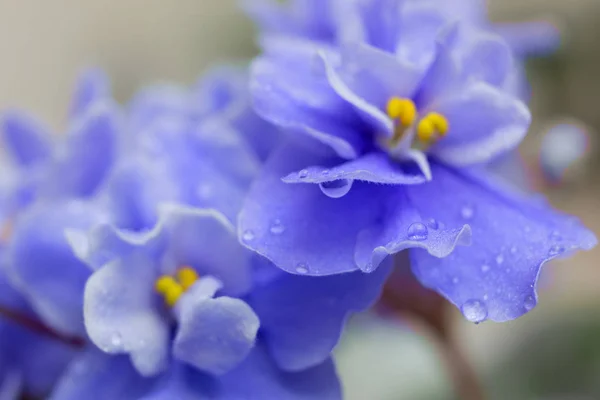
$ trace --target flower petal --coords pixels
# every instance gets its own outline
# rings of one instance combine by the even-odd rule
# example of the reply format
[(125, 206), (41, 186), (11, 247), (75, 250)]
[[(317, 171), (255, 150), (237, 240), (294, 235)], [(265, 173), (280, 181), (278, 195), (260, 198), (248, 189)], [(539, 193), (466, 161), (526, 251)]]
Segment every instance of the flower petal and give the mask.
[(50, 396), (49, 400), (74, 400), (137, 399), (143, 396), (155, 384), (155, 380), (142, 378), (131, 365), (127, 357), (106, 355), (91, 347), (82, 352), (79, 356), (69, 367)]
[(372, 152), (354, 160), (339, 164), (339, 160), (325, 163), (326, 166), (313, 166), (288, 175), (283, 178), (283, 182), (288, 183), (318, 183), (330, 182), (343, 179), (363, 181), (386, 184), (418, 184), (426, 181), (427, 179), (416, 166), (401, 164), (390, 159), (389, 155), (378, 152)]
[(378, 49), (362, 44), (343, 46), (339, 59), (321, 52), (320, 56), (325, 66), (329, 83), (338, 95), (352, 105), (356, 111), (375, 132), (391, 138), (393, 131), (393, 122), (385, 112), (386, 105), (390, 98), (395, 97), (412, 98), (422, 77), (420, 73), (409, 65), (404, 65), (392, 55)]
[(90, 277), (85, 287), (84, 306), (84, 319), (87, 332), (93, 343), (103, 351), (112, 354), (129, 354), (136, 369), (144, 376), (152, 376), (162, 371), (167, 367), (169, 359), (170, 327), (168, 317), (160, 314), (161, 300), (154, 290), (154, 283), (160, 275), (159, 266), (139, 251), (109, 263), (98, 270)]
[(48, 130), (37, 121), (25, 114), (15, 111), (7, 112), (2, 115), (2, 140), (8, 151), (11, 158), (17, 163), (23, 166), (29, 166), (39, 162), (47, 160), (50, 156), (52, 151), (51, 134)]
[(81, 115), (82, 115), (97, 101), (109, 98), (110, 96), (110, 84), (109, 79), (103, 70), (92, 68), (83, 72), (79, 77), (71, 103), (70, 110), (70, 114), (72, 118), (76, 118)]
[(17, 222), (7, 251), (9, 275), (16, 287), (24, 293), (42, 319), (56, 330), (70, 334), (80, 334), (84, 332), (82, 312), (84, 284), (92, 271), (74, 255), (64, 234), (65, 229), (88, 229), (92, 226), (106, 221), (106, 215), (92, 204), (75, 201), (61, 203), (48, 203), (36, 205), (21, 216)]
[(333, 363), (330, 359), (316, 367), (297, 373), (284, 372), (277, 368), (268, 355), (264, 346), (259, 345), (250, 354), (242, 364), (229, 373), (219, 377), (210, 377), (182, 364), (177, 364), (163, 379), (153, 392), (142, 400), (169, 400), (173, 399), (184, 400), (208, 399), (215, 400), (246, 399), (318, 400), (341, 400), (341, 389)]
[(178, 332), (174, 342), (173, 353), (177, 359), (193, 366), (202, 371), (217, 375), (221, 375), (236, 367), (249, 353), (254, 345), (259, 325), (259, 319), (251, 308), (242, 300), (230, 297), (208, 298), (201, 292), (197, 292), (192, 288), (190, 292), (186, 293), (178, 305), (179, 323)]
[(435, 258), (421, 250), (411, 250), (412, 268), (419, 280), (426, 286), (438, 291), (460, 308), (471, 321), (480, 322), (486, 318), (496, 321), (504, 321), (516, 318), (532, 309), (537, 301), (535, 286), (541, 266), (550, 259), (569, 254), (579, 249), (590, 250), (596, 243), (596, 237), (575, 219), (556, 212), (538, 200), (531, 200), (515, 194), (493, 182), (491, 176), (483, 176), (464, 170), (454, 170), (435, 162), (433, 166), (434, 181), (426, 184), (407, 187), (408, 196), (422, 214), (429, 214), (443, 224), (469, 223), (473, 231), (473, 242), (469, 248), (456, 248), (452, 254), (445, 258)]
[(448, 119), (450, 127), (448, 135), (431, 148), (432, 153), (444, 162), (454, 165), (465, 165), (485, 162), (516, 147), (527, 133), (531, 120), (531, 115), (526, 105), (518, 99), (487, 84), (481, 82), (471, 84), (463, 90), (438, 99), (431, 107)]
[(377, 257), (372, 257), (374, 251), (384, 245), (388, 249), (401, 249), (414, 246), (431, 246), (446, 254), (462, 236), (469, 233), (462, 230), (462, 225), (444, 230), (423, 242), (407, 240), (409, 226), (423, 220), (413, 206), (405, 200), (405, 185), (378, 185), (356, 181), (349, 193), (339, 198), (332, 198), (325, 195), (314, 185), (295, 185), (283, 183), (280, 178), (307, 165), (327, 165), (328, 159), (289, 144), (275, 152), (263, 169), (262, 173), (251, 189), (239, 218), (239, 235), (242, 242), (248, 247), (269, 259), (280, 268), (295, 274), (326, 275), (354, 271), (358, 269), (372, 271), (382, 260), (380, 251)]
[(333, 349), (337, 344), (347, 319), (353, 313), (363, 311), (372, 305), (379, 296), (382, 286), (391, 269), (391, 258), (371, 274), (356, 272), (325, 277), (307, 277), (284, 274), (279, 278), (262, 287), (255, 289), (248, 300), (250, 305), (256, 312), (261, 322), (261, 330), (264, 334), (266, 345), (278, 366), (287, 371), (301, 371), (318, 365), (328, 359)]
[(330, 88), (317, 58), (316, 51), (312, 69), (317, 71), (308, 71), (311, 59), (306, 57), (294, 63), (278, 61), (264, 57), (257, 60), (252, 64), (251, 92), (255, 109), (259, 115), (277, 126), (305, 133), (329, 146), (342, 158), (351, 159), (357, 157), (365, 146), (364, 139), (360, 131), (360, 122), (353, 118), (352, 109)]
[(552, 53), (560, 46), (561, 39), (561, 35), (557, 26), (547, 21), (542, 21), (536, 22), (532, 22), (510, 23), (496, 24), (494, 30), (506, 40), (518, 57), (543, 56)]
[(117, 155), (117, 143), (120, 132), (119, 113), (115, 105), (109, 102), (100, 102), (93, 105), (73, 126), (62, 151), (52, 169), (51, 176), (48, 181), (52, 183), (45, 186), (45, 191), (48, 195), (58, 197), (72, 196), (79, 197), (85, 197), (93, 195), (98, 188), (104, 181), (112, 167)]

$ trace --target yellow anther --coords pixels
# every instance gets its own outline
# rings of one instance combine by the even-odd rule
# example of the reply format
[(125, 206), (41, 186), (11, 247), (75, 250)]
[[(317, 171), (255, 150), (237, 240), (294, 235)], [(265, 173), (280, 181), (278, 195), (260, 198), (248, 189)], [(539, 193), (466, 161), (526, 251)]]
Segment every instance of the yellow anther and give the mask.
[(189, 267), (183, 267), (177, 271), (177, 278), (184, 290), (188, 290), (199, 278), (198, 274), (193, 268)]
[(162, 276), (156, 280), (155, 285), (155, 290), (159, 293), (164, 295), (171, 287), (179, 285), (172, 276), (164, 275), (166, 276)]
[(426, 115), (419, 123), (417, 129), (417, 136), (420, 141), (428, 145), (437, 139), (446, 135), (449, 130), (449, 122), (443, 115), (434, 112)]
[(427, 116), (431, 121), (435, 127), (437, 132), (442, 136), (445, 136), (449, 130), (449, 123), (446, 117), (438, 113), (432, 112)]
[(398, 120), (402, 126), (407, 127), (411, 126), (415, 121), (417, 117), (417, 110), (415, 105), (413, 101), (408, 99), (393, 97), (388, 101), (387, 106), (387, 114), (390, 118), (394, 120)]
[(430, 119), (426, 117), (419, 122), (417, 130), (417, 136), (420, 141), (428, 145), (434, 138), (436, 131), (435, 125), (433, 123)]
[(176, 283), (174, 285), (169, 287), (164, 295), (164, 298), (167, 305), (171, 307), (175, 306), (177, 302), (184, 292), (184, 290), (182, 286)]

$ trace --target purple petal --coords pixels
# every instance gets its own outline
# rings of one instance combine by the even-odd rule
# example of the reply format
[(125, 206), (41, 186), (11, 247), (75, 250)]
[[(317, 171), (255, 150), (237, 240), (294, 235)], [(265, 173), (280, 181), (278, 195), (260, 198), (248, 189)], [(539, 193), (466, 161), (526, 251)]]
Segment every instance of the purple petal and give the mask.
[(409, 65), (403, 64), (391, 54), (363, 44), (343, 46), (339, 61), (321, 52), (326, 69), (328, 82), (337, 94), (351, 104), (358, 114), (374, 129), (375, 133), (391, 137), (393, 133), (393, 122), (385, 112), (386, 105), (390, 98), (394, 97), (411, 98), (414, 94), (422, 76), (419, 72)]
[(337, 344), (347, 319), (353, 313), (363, 311), (372, 305), (379, 296), (383, 284), (390, 271), (391, 260), (371, 274), (356, 272), (326, 277), (305, 277), (286, 274), (264, 286), (254, 290), (248, 302), (259, 316), (267, 347), (278, 365), (286, 371), (301, 371), (320, 364), (329, 358), (333, 349)]
[(295, 185), (283, 183), (280, 178), (307, 165), (318, 165), (328, 161), (297, 146), (283, 146), (271, 158), (249, 193), (239, 219), (239, 236), (246, 246), (269, 259), (280, 268), (295, 274), (326, 275), (354, 271), (359, 269), (372, 271), (382, 261), (381, 252), (377, 251), (377, 257), (371, 255), (385, 245), (387, 249), (401, 249), (414, 246), (436, 246), (434, 252), (447, 253), (463, 233), (462, 225), (442, 231), (423, 243), (407, 239), (410, 225), (423, 221), (413, 206), (405, 200), (404, 185), (378, 185), (356, 181), (351, 191), (341, 198), (332, 198), (325, 195), (314, 185)]
[(255, 348), (241, 365), (229, 373), (217, 378), (212, 377), (180, 364), (176, 365), (149, 396), (143, 398), (143, 400), (195, 400), (201, 398), (209, 398), (215, 400), (246, 399), (318, 400), (341, 400), (341, 390), (333, 362), (329, 360), (316, 367), (297, 373), (282, 372), (270, 359), (264, 346), (259, 345)]
[(49, 398), (53, 400), (74, 400), (137, 399), (142, 396), (155, 384), (155, 380), (142, 378), (131, 365), (128, 359), (122, 356), (111, 356), (100, 352), (91, 347), (82, 352), (66, 371)]
[(51, 173), (52, 185), (45, 188), (47, 193), (58, 197), (65, 196), (85, 197), (93, 195), (98, 188), (104, 181), (112, 167), (117, 155), (118, 136), (120, 132), (119, 113), (115, 105), (109, 102), (99, 102), (89, 109), (73, 126), (65, 144), (64, 150), (60, 153)]
[(70, 110), (70, 114), (73, 119), (85, 113), (94, 102), (105, 99), (110, 98), (110, 83), (106, 74), (100, 69), (91, 68), (85, 71), (79, 76), (71, 103)]
[(90, 277), (85, 287), (84, 306), (84, 319), (87, 332), (93, 343), (103, 351), (112, 354), (128, 354), (137, 370), (144, 376), (152, 376), (164, 370), (169, 364), (170, 322), (168, 318), (160, 313), (161, 308), (160, 299), (154, 289), (154, 284), (160, 273), (158, 264), (138, 251), (128, 256), (122, 257), (100, 268)]
[(29, 166), (46, 160), (50, 157), (52, 149), (51, 134), (48, 130), (37, 121), (25, 114), (15, 111), (7, 112), (2, 115), (2, 140), (8, 151), (11, 158), (17, 163), (24, 166)]
[(177, 359), (193, 366), (202, 371), (217, 375), (221, 375), (236, 367), (250, 352), (254, 345), (259, 326), (259, 319), (251, 308), (242, 300), (229, 297), (207, 298), (201, 291), (197, 293), (193, 287), (190, 292), (186, 293), (177, 305), (179, 313), (179, 326), (173, 349), (174, 355)]
[(337, 162), (329, 162), (325, 163), (326, 166), (315, 166), (306, 168), (301, 171), (295, 172), (284, 177), (282, 182), (289, 183), (317, 183), (317, 184), (339, 180), (355, 180), (386, 184), (418, 184), (426, 181), (427, 177), (422, 174), (414, 165), (401, 164), (393, 160), (386, 154), (378, 152), (372, 152), (360, 157), (360, 158), (341, 164)]
[[(352, 110), (330, 87), (324, 76), (320, 73), (316, 74), (307, 70), (309, 66), (298, 63), (292, 65), (282, 62), (277, 63), (266, 58), (260, 58), (252, 65), (251, 92), (255, 109), (259, 115), (277, 126), (305, 133), (331, 147), (340, 157), (349, 159), (356, 158), (361, 152), (365, 145), (360, 128), (360, 122), (356, 127), (356, 120), (353, 116)], [(310, 64), (310, 59), (305, 59), (303, 64)]]
[(29, 210), (18, 219), (7, 253), (10, 276), (16, 285), (27, 297), (36, 311), (46, 323), (61, 332), (72, 334), (80, 334), (84, 331), (82, 312), (84, 284), (92, 271), (74, 255), (64, 234), (67, 229), (85, 230), (92, 226), (106, 221), (106, 215), (93, 205), (76, 201), (72, 202), (39, 204)]
[(527, 133), (531, 120), (531, 115), (526, 105), (516, 98), (485, 83), (473, 83), (463, 90), (438, 99), (431, 107), (449, 120), (450, 129), (447, 136), (438, 142), (430, 151), (440, 159), (450, 164), (457, 165), (465, 165), (485, 162), (516, 147)]
[(445, 258), (436, 258), (421, 250), (410, 250), (414, 273), (424, 285), (438, 291), (463, 311), (466, 317), (475, 323), (485, 320), (504, 321), (516, 318), (532, 309), (537, 301), (535, 286), (541, 266), (550, 259), (569, 254), (579, 249), (590, 250), (596, 243), (596, 237), (575, 219), (556, 212), (536, 199), (530, 200), (515, 194), (493, 182), (491, 176), (480, 176), (468, 171), (454, 170), (439, 164), (432, 164), (434, 179), (431, 183), (407, 187), (407, 193), (412, 203), (416, 205), (421, 213), (430, 215), (441, 224), (469, 223), (473, 231), (473, 242), (469, 248), (456, 248), (452, 254)]

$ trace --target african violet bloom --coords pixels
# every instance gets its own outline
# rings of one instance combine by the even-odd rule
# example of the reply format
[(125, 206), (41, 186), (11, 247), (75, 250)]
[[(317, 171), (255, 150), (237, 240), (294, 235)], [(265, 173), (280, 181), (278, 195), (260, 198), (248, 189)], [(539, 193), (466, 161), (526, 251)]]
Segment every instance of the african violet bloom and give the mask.
[(259, 328), (266, 348), (280, 368), (290, 371), (300, 371), (324, 363), (337, 341), (347, 313), (366, 308), (377, 298), (378, 290), (389, 270), (387, 266), (365, 279), (360, 272), (340, 277), (318, 278), (301, 277), (285, 274), (241, 246), (237, 240), (235, 229), (224, 215), (214, 210), (191, 208), (173, 205), (162, 205), (158, 224), (151, 231), (140, 233), (116, 229), (107, 225), (100, 225), (87, 234), (74, 231), (68, 233), (76, 251), (95, 271), (86, 284), (84, 300), (84, 313), (86, 329), (91, 340), (102, 350), (111, 354), (128, 354), (136, 368), (142, 375), (153, 376), (168, 369), (172, 358), (208, 374), (221, 375), (230, 371), (246, 359), (255, 345)]
[[(72, 348), (65, 344), (41, 335), (2, 316), (0, 320), (0, 399), (13, 399), (20, 398), (20, 395), (41, 396), (47, 395), (75, 353)], [(30, 318), (36, 318), (31, 308), (24, 299), (8, 282), (4, 275), (0, 273), (0, 308), (24, 315)]]
[(382, 24), (391, 24), (400, 29), (408, 28), (416, 35), (427, 35), (430, 20), (423, 21), (416, 12), (408, 19), (400, 19), (400, 15), (395, 7), (401, 3), (400, 7), (408, 9), (433, 7), (447, 16), (475, 26), (501, 34), (516, 54), (523, 57), (549, 53), (555, 50), (560, 41), (558, 30), (549, 22), (536, 22), (497, 24), (491, 24), (486, 14), (485, 0), (327, 0), (290, 0), (283, 4), (277, 0), (242, 0), (241, 3), (248, 15), (256, 21), (263, 37), (282, 35), (305, 38), (318, 41), (338, 43), (346, 38), (344, 34), (349, 28), (353, 29), (356, 24), (362, 24), (364, 33), (377, 35), (377, 31)]
[[(265, 52), (253, 65), (252, 90), (256, 112), (271, 122), (288, 130), (293, 136), (273, 153), (250, 191), (240, 217), (240, 238), (245, 244), (291, 274), (328, 275), (360, 270), (371, 273), (389, 255), (409, 248), (413, 272), (425, 286), (435, 289), (459, 307), (470, 321), (480, 322), (486, 319), (501, 321), (516, 318), (536, 306), (535, 284), (541, 266), (550, 259), (593, 247), (597, 239), (576, 220), (552, 211), (546, 203), (514, 194), (479, 167), (514, 148), (525, 135), (531, 119), (528, 109), (510, 90), (513, 61), (509, 47), (497, 36), (457, 23), (428, 2), (388, 2), (385, 9), (361, 10), (365, 20), (353, 19), (346, 27), (347, 40), (337, 46), (297, 39), (266, 41)], [(275, 221), (285, 227), (285, 234), (274, 235), (270, 228)], [(397, 23), (389, 24), (386, 15), (400, 15)]]

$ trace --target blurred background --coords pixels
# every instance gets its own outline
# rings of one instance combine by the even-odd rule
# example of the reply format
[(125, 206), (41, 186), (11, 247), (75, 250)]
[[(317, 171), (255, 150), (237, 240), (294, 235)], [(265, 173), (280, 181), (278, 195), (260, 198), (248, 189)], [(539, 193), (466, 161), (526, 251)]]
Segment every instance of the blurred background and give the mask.
[[(0, 108), (14, 107), (31, 110), (58, 132), (65, 126), (65, 117), (75, 76), (86, 66), (101, 66), (111, 75), (118, 100), (125, 101), (142, 85), (158, 81), (192, 82), (209, 66), (219, 62), (244, 60), (255, 54), (252, 25), (237, 9), (234, 0), (113, 0), (92, 1), (56, 0), (49, 2), (26, 0), (0, 0)], [(556, 207), (579, 217), (595, 232), (600, 232), (600, 179), (597, 175), (599, 155), (597, 148), (600, 110), (600, 0), (489, 0), (490, 14), (493, 21), (522, 21), (532, 19), (550, 19), (563, 33), (562, 45), (555, 55), (530, 60), (526, 69), (533, 89), (532, 106), (535, 123), (521, 150), (531, 183), (537, 190), (545, 192)], [(598, 270), (600, 253), (598, 249), (546, 267), (540, 289), (540, 306), (519, 320), (504, 324), (469, 325), (456, 311), (452, 323), (459, 344), (475, 367), (492, 399), (600, 399), (600, 274)], [(433, 344), (418, 332), (401, 321), (365, 315), (353, 320), (337, 357), (348, 400), (451, 399), (452, 385)], [(564, 161), (565, 171), (555, 152), (566, 147), (574, 146), (572, 159)], [(552, 127), (565, 122), (571, 125)]]

